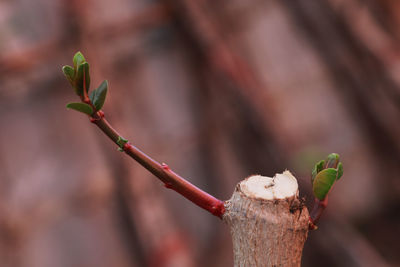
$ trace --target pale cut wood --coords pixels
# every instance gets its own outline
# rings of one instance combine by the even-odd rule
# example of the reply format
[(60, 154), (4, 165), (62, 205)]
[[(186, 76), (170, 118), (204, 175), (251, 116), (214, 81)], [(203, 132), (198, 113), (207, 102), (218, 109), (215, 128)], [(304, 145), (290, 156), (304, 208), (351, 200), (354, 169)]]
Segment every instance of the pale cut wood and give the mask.
[(237, 185), (232, 197), (225, 204), (226, 210), (223, 219), (231, 228), (231, 233), (233, 242), (234, 258), (234, 267), (250, 267), (254, 266), (261, 267), (283, 266), (288, 267), (296, 267), (300, 266), (303, 247), (308, 234), (309, 218), (309, 214), (307, 209), (298, 198), (298, 193), (297, 188), (292, 196), (280, 199), (274, 197), (271, 199), (260, 198), (248, 192), (243, 185), (250, 178), (248, 178)]

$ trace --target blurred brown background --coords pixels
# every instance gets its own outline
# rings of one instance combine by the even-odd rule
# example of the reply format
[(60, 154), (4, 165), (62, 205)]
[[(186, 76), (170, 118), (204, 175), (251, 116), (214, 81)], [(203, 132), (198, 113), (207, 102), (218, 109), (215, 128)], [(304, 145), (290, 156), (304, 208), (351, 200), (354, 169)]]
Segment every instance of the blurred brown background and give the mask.
[(303, 266), (400, 266), (400, 49), (400, 2), (395, 0), (344, 0), (220, 1), (190, 0), (152, 1), (0, 0), (0, 266), (59, 267), (79, 266), (183, 266), (233, 266), (229, 229), (222, 222), (161, 185), (159, 181), (137, 164), (118, 151), (114, 145), (80, 113), (66, 110), (65, 103), (78, 100), (61, 72), (62, 65), (71, 64), (73, 54), (80, 49), (91, 65), (92, 87), (97, 87), (103, 79), (109, 80), (110, 88), (104, 110), (108, 119), (125, 137), (160, 162), (167, 162), (172, 169), (203, 189), (221, 199), (228, 199), (239, 181), (251, 174), (258, 173), (270, 176), (288, 167), (300, 181), (301, 193), (311, 205), (309, 173), (314, 163), (332, 152), (340, 153), (345, 169), (344, 178), (334, 187), (327, 212), (323, 215), (319, 230), (310, 233), (304, 249)]

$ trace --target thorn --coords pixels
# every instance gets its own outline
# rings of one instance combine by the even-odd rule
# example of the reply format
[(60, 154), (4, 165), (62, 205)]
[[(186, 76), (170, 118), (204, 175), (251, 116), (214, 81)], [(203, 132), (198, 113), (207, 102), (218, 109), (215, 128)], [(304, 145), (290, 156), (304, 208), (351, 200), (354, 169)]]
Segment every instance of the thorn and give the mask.
[(164, 186), (169, 189), (172, 189), (172, 184), (170, 183), (164, 183)]

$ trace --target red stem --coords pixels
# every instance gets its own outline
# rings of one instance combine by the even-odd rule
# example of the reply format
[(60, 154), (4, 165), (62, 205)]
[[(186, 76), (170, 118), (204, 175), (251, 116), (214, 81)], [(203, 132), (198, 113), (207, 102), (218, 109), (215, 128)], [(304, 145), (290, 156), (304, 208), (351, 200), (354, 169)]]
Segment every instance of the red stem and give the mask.
[[(224, 202), (208, 194), (192, 184), (174, 172), (165, 164), (160, 164), (128, 142), (124, 145), (123, 149), (126, 153), (163, 182), (166, 188), (169, 188), (174, 190), (200, 207), (208, 211), (221, 219), (225, 211)], [(91, 121), (96, 124), (115, 144), (121, 136), (107, 121), (102, 114), (96, 113), (92, 115)]]
[(314, 205), (312, 210), (310, 214), (310, 222), (309, 229), (312, 230), (317, 229), (317, 224), (328, 203), (328, 197), (324, 197), (326, 198), (324, 200), (320, 200), (316, 198), (315, 199)]

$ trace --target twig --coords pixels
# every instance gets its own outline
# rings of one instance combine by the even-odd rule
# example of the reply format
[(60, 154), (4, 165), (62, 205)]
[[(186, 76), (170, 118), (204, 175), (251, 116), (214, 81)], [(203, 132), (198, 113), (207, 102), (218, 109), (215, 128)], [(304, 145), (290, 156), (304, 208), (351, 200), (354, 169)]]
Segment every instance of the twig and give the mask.
[[(162, 165), (128, 142), (127, 142), (122, 147), (123, 151), (149, 171), (162, 181), (166, 188), (172, 189), (174, 190), (200, 207), (208, 211), (221, 219), (225, 211), (224, 202), (208, 194), (192, 184), (174, 172), (163, 162)], [(99, 127), (114, 143), (118, 144), (118, 142), (122, 137), (108, 122), (104, 117), (104, 113), (100, 111), (91, 116), (91, 121)]]
[(327, 206), (328, 202), (328, 197), (327, 197), (322, 201), (316, 198), (315, 199), (314, 205), (312, 211), (311, 210), (309, 221), (310, 219), (309, 228), (310, 230), (314, 230), (318, 229), (317, 224), (322, 214)]
[(323, 160), (317, 163), (312, 171), (312, 187), (315, 198), (314, 205), (309, 218), (309, 229), (313, 230), (317, 229), (317, 224), (328, 203), (328, 194), (335, 182), (340, 179), (343, 174), (343, 166), (339, 159), (339, 155), (335, 153), (328, 154), (327, 160)]

